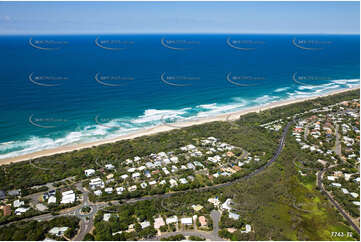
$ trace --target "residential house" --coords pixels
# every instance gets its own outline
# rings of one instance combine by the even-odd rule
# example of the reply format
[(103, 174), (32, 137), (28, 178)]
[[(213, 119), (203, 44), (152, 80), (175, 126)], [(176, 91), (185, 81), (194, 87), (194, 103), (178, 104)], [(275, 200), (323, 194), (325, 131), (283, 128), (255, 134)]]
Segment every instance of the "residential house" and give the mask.
[(28, 211), (30, 208), (26, 208), (20, 207), (15, 210), (15, 215), (17, 215), (17, 216), (22, 214)]
[(104, 188), (105, 185), (104, 184), (103, 180), (98, 177), (98, 178), (91, 179), (90, 183), (89, 184), (90, 188), (93, 190), (95, 190), (97, 188)]
[(13, 207), (17, 208), (24, 205), (26, 203), (24, 201), (16, 200), (13, 202)]
[(154, 219), (154, 227), (155, 229), (159, 229), (161, 227), (165, 225), (165, 223), (162, 217), (157, 217), (159, 218)]
[(56, 197), (54, 196), (50, 196), (48, 200), (48, 204), (55, 203), (56, 203)]
[(64, 204), (72, 203), (75, 202), (76, 197), (74, 191), (72, 190), (68, 190), (70, 191), (63, 192), (62, 195), (61, 203)]
[(150, 226), (150, 222), (145, 220), (146, 221), (141, 222), (140, 224), (142, 228), (143, 229), (144, 229)]
[(113, 188), (111, 187), (107, 187), (107, 189), (106, 187), (104, 191), (109, 194), (111, 194), (113, 192)]
[(187, 217), (185, 218), (181, 218), (181, 224), (186, 225), (192, 225), (193, 223), (193, 219), (191, 217)]
[(206, 227), (207, 225), (207, 221), (205, 217), (204, 216), (200, 216), (198, 219), (200, 224), (201, 224), (201, 227)]
[(53, 227), (49, 232), (49, 234), (60, 237), (61, 236), (63, 236), (66, 231), (67, 231), (69, 227)]
[(228, 218), (229, 217), (231, 219), (235, 220), (239, 220), (240, 216), (240, 215), (237, 214), (232, 212), (229, 212)]
[(112, 164), (106, 164), (105, 167), (107, 170), (112, 170), (116, 167)]
[(166, 218), (166, 224), (168, 224), (177, 223), (178, 221), (178, 219), (176, 215), (173, 216), (168, 218)]
[(93, 169), (86, 169), (84, 172), (87, 177), (91, 176), (95, 174), (95, 170)]

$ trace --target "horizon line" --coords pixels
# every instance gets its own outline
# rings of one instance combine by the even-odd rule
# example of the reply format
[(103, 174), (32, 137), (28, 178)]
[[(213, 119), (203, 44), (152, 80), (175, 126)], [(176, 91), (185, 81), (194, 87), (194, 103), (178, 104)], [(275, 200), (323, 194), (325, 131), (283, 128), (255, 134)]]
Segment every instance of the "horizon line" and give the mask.
[(56, 35), (60, 36), (73, 35), (80, 35), (78, 36), (85, 35), (228, 35), (282, 35), (356, 35), (360, 36), (360, 33), (249, 33), (245, 32), (241, 33), (235, 32), (220, 32), (214, 33), (198, 32), (200, 33), (194, 32), (185, 32), (173, 33), (159, 32), (131, 33), (133, 32), (125, 33), (110, 33), (106, 32), (108, 33), (0, 33), (0, 36), (33, 36)]

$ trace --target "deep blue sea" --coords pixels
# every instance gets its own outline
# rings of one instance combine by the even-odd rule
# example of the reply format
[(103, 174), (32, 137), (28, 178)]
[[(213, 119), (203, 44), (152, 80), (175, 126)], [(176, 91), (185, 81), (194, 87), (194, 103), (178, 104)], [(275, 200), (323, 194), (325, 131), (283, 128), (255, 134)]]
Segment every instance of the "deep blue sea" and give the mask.
[(82, 143), (118, 136), (156, 125), (226, 113), (282, 100), (318, 95), (334, 90), (360, 86), (360, 35), (170, 35), (142, 35), (22, 36), (0, 36), (1, 77), (0, 82), (0, 159), (71, 144)]

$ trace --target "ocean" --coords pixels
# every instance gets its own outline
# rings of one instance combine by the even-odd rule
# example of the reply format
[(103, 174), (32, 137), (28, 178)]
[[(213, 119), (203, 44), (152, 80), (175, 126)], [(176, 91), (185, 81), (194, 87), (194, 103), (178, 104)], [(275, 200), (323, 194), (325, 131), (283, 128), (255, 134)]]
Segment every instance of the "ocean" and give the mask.
[(340, 89), (360, 86), (360, 35), (222, 35), (153, 34), (155, 35), (87, 35), (75, 36), (71, 35), (29, 36), (0, 36), (1, 77), (0, 88), (0, 159), (27, 154), (41, 150), (111, 138), (161, 124), (172, 124), (176, 122), (227, 113), (288, 99), (313, 96)]

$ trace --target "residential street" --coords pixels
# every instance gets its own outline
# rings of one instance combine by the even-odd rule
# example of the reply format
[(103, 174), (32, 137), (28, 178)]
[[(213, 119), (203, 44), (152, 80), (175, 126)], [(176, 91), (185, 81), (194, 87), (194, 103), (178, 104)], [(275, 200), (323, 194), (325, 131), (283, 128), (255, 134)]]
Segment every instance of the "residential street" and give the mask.
[[(24, 219), (21, 221), (37, 220), (39, 221), (50, 220), (55, 217), (60, 216), (76, 216), (81, 219), (80, 228), (77, 235), (72, 239), (78, 241), (83, 240), (84, 236), (92, 229), (93, 225), (93, 220), (95, 215), (98, 210), (105, 208), (108, 205), (102, 202), (96, 203), (91, 203), (88, 198), (88, 192), (81, 186), (81, 182), (75, 184), (78, 190), (82, 192), (83, 196), (83, 200), (81, 205), (73, 208), (68, 209), (67, 208), (65, 212), (61, 211), (59, 215), (53, 215), (49, 213), (37, 216), (30, 218)], [(191, 190), (175, 192), (144, 197), (125, 200), (122, 202), (128, 203), (132, 203), (140, 201), (156, 199), (157, 198), (168, 198), (174, 195), (184, 193), (191, 191), (202, 191), (206, 190), (219, 188), (228, 186), (241, 180), (247, 179), (253, 177), (261, 172), (273, 163), (277, 159), (281, 152), (284, 146), (288, 130), (294, 121), (290, 121), (286, 126), (283, 131), (281, 139), (273, 157), (263, 166), (255, 170), (251, 173), (237, 180), (230, 182), (207, 187), (203, 187)], [(218, 223), (220, 216), (219, 212), (213, 210), (211, 215), (214, 223), (214, 229), (212, 233), (199, 231), (195, 232), (180, 232), (168, 233), (167, 236), (174, 235), (178, 233), (182, 233), (185, 235), (189, 235), (202, 236), (208, 239), (216, 241), (217, 240), (223, 240), (218, 237)], [(85, 215), (80, 212), (82, 207), (87, 206), (92, 208), (90, 214)], [(115, 205), (119, 205), (119, 201), (109, 201)], [(242, 155), (242, 158), (248, 154), (246, 150)], [(6, 224), (1, 226), (6, 226)]]

